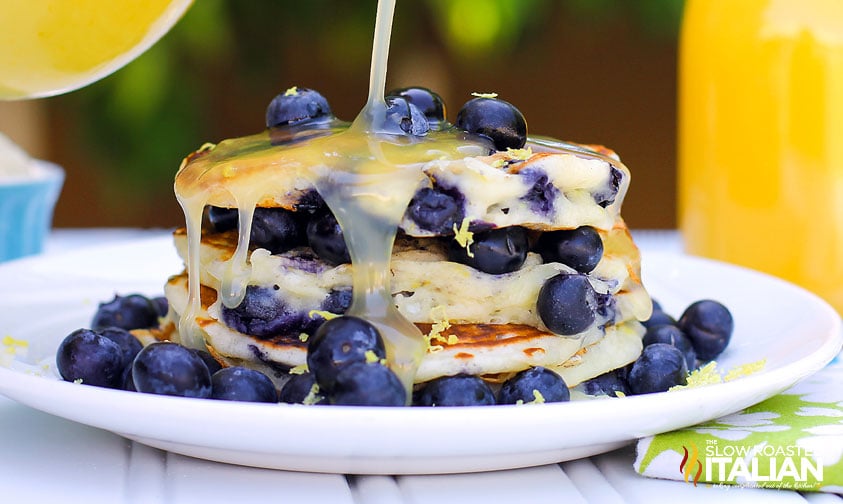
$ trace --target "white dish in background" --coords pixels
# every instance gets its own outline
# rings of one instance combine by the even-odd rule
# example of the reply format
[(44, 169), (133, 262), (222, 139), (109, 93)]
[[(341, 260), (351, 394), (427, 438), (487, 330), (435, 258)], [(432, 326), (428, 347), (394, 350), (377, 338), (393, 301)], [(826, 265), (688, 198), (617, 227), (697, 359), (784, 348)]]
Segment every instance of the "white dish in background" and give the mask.
[[(734, 266), (673, 254), (644, 252), (644, 278), (646, 286), (670, 314), (678, 315), (685, 306), (702, 297), (722, 300), (733, 312), (737, 328), (728, 350), (717, 360), (721, 369), (766, 359), (764, 371), (735, 381), (676, 392), (620, 398), (540, 405), (457, 408), (378, 408), (250, 404), (157, 396), (82, 386), (0, 367), (0, 392), (34, 408), (81, 423), (109, 430), (142, 443), (182, 454), (229, 463), (293, 470), (358, 474), (425, 474), (482, 471), (538, 465), (583, 457), (611, 450), (639, 437), (676, 429), (731, 413), (776, 394), (827, 364), (841, 349), (840, 317), (825, 302), (797, 287), (774, 278)], [(160, 294), (167, 277), (182, 268), (168, 237), (113, 246), (95, 247), (63, 255), (21, 260), (0, 266), (5, 287), (0, 293), (0, 334), (30, 341), (29, 361), (50, 357), (65, 334), (88, 324), (98, 304), (118, 293)]]

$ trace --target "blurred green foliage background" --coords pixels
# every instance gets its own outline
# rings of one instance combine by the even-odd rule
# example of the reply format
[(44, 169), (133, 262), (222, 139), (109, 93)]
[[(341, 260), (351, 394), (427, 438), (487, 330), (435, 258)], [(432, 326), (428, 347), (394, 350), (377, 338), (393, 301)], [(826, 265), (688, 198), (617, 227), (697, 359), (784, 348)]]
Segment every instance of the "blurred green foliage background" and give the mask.
[[(205, 142), (254, 133), (262, 129), (265, 107), (275, 94), (295, 84), (321, 90), (339, 117), (351, 120), (365, 101), (376, 1), (325, 0), (289, 1), (197, 0), (173, 30), (144, 55), (110, 77), (81, 90), (48, 100), (51, 157), (67, 167), (68, 179), (54, 219), (58, 226), (177, 226), (183, 218), (172, 194), (172, 181), (182, 157)], [(587, 143), (602, 143), (616, 149), (634, 173), (633, 189), (624, 212), (634, 227), (673, 227), (675, 54), (683, 0), (400, 0), (397, 6), (390, 57), (389, 86), (426, 85), (444, 96), (451, 119), (472, 91), (494, 91), (518, 106), (527, 118), (530, 131)]]

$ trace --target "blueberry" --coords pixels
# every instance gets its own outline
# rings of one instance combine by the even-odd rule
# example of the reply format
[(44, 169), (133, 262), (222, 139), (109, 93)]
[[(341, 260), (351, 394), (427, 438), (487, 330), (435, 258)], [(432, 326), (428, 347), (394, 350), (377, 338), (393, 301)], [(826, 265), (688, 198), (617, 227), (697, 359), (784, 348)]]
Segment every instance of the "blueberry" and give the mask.
[(222, 369), (222, 365), (215, 359), (211, 355), (211, 354), (204, 350), (192, 349), (192, 351), (198, 355), (203, 361), (206, 365), (211, 375)]
[(264, 402), (273, 403), (277, 402), (277, 395), (273, 382), (264, 374), (255, 370), (238, 366), (232, 366), (217, 371), (211, 376), (212, 390), (210, 399), (251, 402)]
[(511, 227), (499, 228), (473, 234), (473, 241), (467, 250), (454, 240), (449, 241), (449, 260), (467, 265), (489, 274), (501, 274), (508, 273), (518, 270), (523, 264), (526, 259), (529, 246), (526, 229), (516, 226)]
[(340, 315), (345, 313), (351, 306), (353, 296), (351, 289), (332, 289), (322, 303), (320, 307), (321, 310)]
[(266, 124), (268, 128), (286, 125), (291, 125), (303, 123), (318, 119), (328, 119), (332, 117), (331, 109), (326, 98), (316, 91), (302, 87), (292, 87), (274, 97), (266, 110)]
[(454, 195), (439, 188), (426, 187), (417, 191), (410, 202), (405, 215), (422, 229), (440, 235), (448, 235), (453, 234), (454, 226), (460, 224), (464, 217), (464, 207), (462, 202)]
[(691, 370), (696, 368), (696, 354), (689, 338), (675, 325), (667, 324), (649, 326), (643, 338), (643, 345), (646, 346), (657, 343), (663, 343), (671, 345), (680, 350), (685, 358), (688, 369)]
[(298, 334), (306, 330), (312, 322), (307, 315), (307, 313), (290, 308), (283, 300), (278, 297), (273, 289), (254, 285), (248, 285), (243, 301), (234, 309), (223, 306), (222, 311), (223, 321), (231, 328), (242, 333), (264, 338), (282, 334)]
[(525, 182), (532, 183), (532, 185), (525, 195), (520, 198), (528, 203), (530, 209), (535, 213), (541, 215), (551, 216), (555, 210), (555, 202), (559, 197), (560, 191), (549, 178), (545, 171), (537, 168), (529, 167), (518, 173), (524, 178)]
[(681, 351), (672, 345), (661, 343), (655, 343), (645, 347), (639, 357), (633, 364), (627, 378), (631, 392), (635, 394), (642, 394), (667, 391), (671, 387), (678, 385), (683, 385), (687, 383), (688, 370), (685, 358)]
[(700, 300), (689, 305), (676, 323), (690, 339), (698, 358), (703, 361), (708, 361), (717, 357), (728, 346), (734, 327), (733, 318), (729, 310), (722, 304), (713, 300)]
[(212, 392), (211, 376), (207, 367), (200, 357), (190, 349), (172, 342), (156, 342), (145, 347), (135, 358), (132, 369), (132, 376), (134, 384), (138, 392), (185, 397), (208, 398)]
[(250, 235), (250, 241), (253, 246), (266, 249), (275, 254), (283, 253), (297, 246), (304, 244), (305, 238), (303, 227), (294, 212), (281, 208), (255, 208)]
[(315, 377), (320, 389), (330, 394), (333, 390), (339, 372), (344, 368), (358, 362), (365, 363), (372, 358), (383, 359), (386, 354), (383, 340), (378, 330), (370, 323), (360, 318), (352, 316), (342, 316), (327, 321), (322, 324), (313, 336), (308, 339), (307, 365), (310, 371)]
[(399, 96), (404, 98), (413, 105), (417, 107), (426, 118), (431, 127), (437, 126), (445, 121), (445, 107), (444, 102), (438, 94), (426, 88), (420, 87), (408, 87), (404, 88), (395, 89), (387, 93), (387, 97)]
[(120, 347), (123, 357), (123, 362), (125, 367), (130, 367), (134, 359), (143, 347), (139, 340), (128, 331), (117, 327), (109, 327), (97, 331), (98, 334), (109, 339), (114, 342)]
[(430, 128), (427, 120), (421, 110), (404, 97), (396, 96), (386, 97), (387, 109), (386, 114), (387, 126), (391, 129), (395, 127), (394, 133), (402, 133), (415, 136), (423, 136), (427, 134)]
[(325, 397), (318, 392), (319, 388), (316, 386), (315, 393), (311, 395), (316, 383), (313, 373), (309, 372), (291, 376), (281, 389), (278, 398), (280, 402), (292, 404), (303, 404), (310, 396), (311, 404), (322, 404), (326, 403)]
[(488, 384), (479, 377), (463, 374), (452, 376), (441, 377), (428, 382), (415, 395), (414, 404), (420, 406), (466, 406), (495, 405), (496, 401), (492, 390)]
[(107, 327), (117, 327), (129, 330), (147, 328), (157, 326), (159, 316), (158, 309), (149, 298), (139, 294), (132, 294), (127, 296), (115, 295), (114, 299), (105, 303), (100, 303), (91, 323), (91, 329), (97, 330)]
[(345, 367), (337, 374), (334, 388), (330, 395), (331, 404), (340, 405), (383, 406), (404, 406), (406, 402), (406, 392), (398, 377), (387, 366), (377, 363), (356, 362)]
[(589, 395), (606, 395), (616, 397), (620, 395), (625, 396), (631, 394), (625, 375), (627, 370), (626, 368), (613, 370), (588, 380), (582, 383), (582, 388), (585, 393)]
[(81, 380), (83, 384), (109, 388), (121, 388), (125, 366), (124, 354), (121, 346), (109, 339), (88, 329), (78, 329), (67, 336), (58, 347), (56, 358), (57, 369), (62, 378), (67, 381)]
[(228, 208), (213, 206), (209, 206), (207, 212), (208, 221), (216, 232), (223, 232), (235, 229), (237, 230), (239, 218), (238, 209), (234, 208)]
[(562, 335), (573, 335), (584, 331), (596, 320), (596, 311), (599, 305), (598, 296), (585, 275), (561, 273), (548, 279), (539, 291), (537, 302), (537, 311), (545, 326), (553, 332)]
[(308, 222), (306, 230), (308, 241), (311, 247), (320, 258), (334, 265), (349, 263), (351, 261), (348, 249), (345, 241), (343, 231), (332, 212), (326, 210), (317, 214)]
[(649, 319), (643, 322), (643, 325), (648, 328), (657, 325), (669, 324), (670, 325), (676, 325), (677, 323), (675, 319), (671, 316), (663, 311), (655, 308), (655, 305), (653, 311)]
[(520, 372), (502, 384), (498, 397), (498, 404), (517, 404), (519, 400), (523, 403), (528, 403), (538, 400), (545, 402), (564, 402), (570, 400), (570, 393), (564, 379), (556, 373), (544, 367), (535, 367)]
[(599, 206), (604, 208), (614, 203), (619, 189), (621, 180), (623, 177), (623, 173), (614, 166), (611, 166), (610, 179), (606, 187), (601, 190), (597, 191), (593, 194), (593, 199)]
[(602, 257), (604, 249), (602, 239), (595, 229), (589, 226), (584, 226), (571, 230), (559, 230), (542, 233), (536, 244), (536, 251), (540, 253), (545, 262), (557, 262), (567, 265), (579, 272), (584, 273), (591, 272), (597, 265)]
[(489, 138), (493, 143), (496, 150), (505, 152), (508, 148), (519, 149), (525, 145), (527, 136), (527, 126), (523, 114), (513, 105), (503, 100), (495, 98), (478, 97), (466, 102), (457, 114), (455, 125), (457, 129)]
[(164, 296), (158, 296), (151, 299), (152, 302), (155, 306), (157, 310), (159, 317), (165, 317), (169, 310), (169, 304), (167, 298)]

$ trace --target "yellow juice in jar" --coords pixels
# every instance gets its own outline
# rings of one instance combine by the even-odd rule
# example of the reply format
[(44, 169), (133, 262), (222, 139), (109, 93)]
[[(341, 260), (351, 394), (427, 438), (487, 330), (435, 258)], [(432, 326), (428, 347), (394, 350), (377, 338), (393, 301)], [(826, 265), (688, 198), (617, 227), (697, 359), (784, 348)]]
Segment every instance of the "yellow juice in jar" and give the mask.
[(10, 99), (52, 95), (78, 88), (113, 72), (136, 57), (161, 37), (180, 18), (192, 0), (1, 0), (0, 5), (0, 98)]
[(785, 278), (818, 293), (843, 313), (843, 0), (687, 0), (680, 50), (679, 126), (679, 220), (687, 252), (740, 264)]

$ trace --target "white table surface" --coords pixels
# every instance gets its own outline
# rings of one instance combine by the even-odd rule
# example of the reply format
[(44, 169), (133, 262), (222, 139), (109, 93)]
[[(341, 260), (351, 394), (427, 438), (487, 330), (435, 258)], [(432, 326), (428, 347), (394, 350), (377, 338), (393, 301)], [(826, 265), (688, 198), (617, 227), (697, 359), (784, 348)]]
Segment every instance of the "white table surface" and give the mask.
[[(242, 467), (195, 459), (147, 447), (105, 431), (85, 426), (30, 409), (0, 395), (0, 504), (57, 503), (270, 503), (444, 504), (503, 503), (555, 504), (588, 502), (601, 503), (629, 502), (686, 504), (716, 502), (720, 504), (751, 502), (778, 503), (843, 503), (843, 497), (826, 494), (802, 494), (790, 491), (734, 488), (694, 487), (683, 482), (656, 480), (639, 476), (632, 470), (633, 446), (591, 458), (533, 468), (472, 474), (423, 476), (355, 476), (301, 473)], [(44, 254), (60, 254), (64, 251), (168, 233), (163, 230), (102, 229), (94, 230), (56, 230), (51, 237)], [(676, 233), (638, 232), (634, 235), (642, 248), (680, 251), (681, 247)]]

